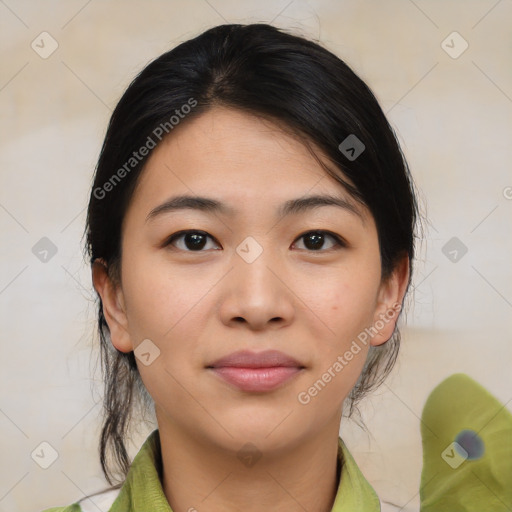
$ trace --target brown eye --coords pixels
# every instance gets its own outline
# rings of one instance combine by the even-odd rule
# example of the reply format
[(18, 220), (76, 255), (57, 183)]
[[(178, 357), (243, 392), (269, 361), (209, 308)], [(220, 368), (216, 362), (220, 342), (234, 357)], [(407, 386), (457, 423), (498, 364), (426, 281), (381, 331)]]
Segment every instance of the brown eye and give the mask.
[[(212, 249), (211, 244), (208, 247), (208, 240), (214, 241), (214, 239), (207, 233), (203, 231), (193, 230), (189, 230), (173, 234), (166, 242), (164, 246), (172, 245), (181, 250), (192, 252), (200, 252), (204, 249)], [(217, 245), (215, 241), (213, 245)]]
[[(300, 249), (305, 249), (309, 251), (317, 251), (335, 248), (336, 247), (345, 247), (346, 244), (342, 241), (340, 237), (326, 231), (320, 230), (316, 231), (310, 231), (300, 236), (297, 240), (303, 239), (303, 247), (296, 247)], [(325, 245), (327, 241), (327, 248)]]

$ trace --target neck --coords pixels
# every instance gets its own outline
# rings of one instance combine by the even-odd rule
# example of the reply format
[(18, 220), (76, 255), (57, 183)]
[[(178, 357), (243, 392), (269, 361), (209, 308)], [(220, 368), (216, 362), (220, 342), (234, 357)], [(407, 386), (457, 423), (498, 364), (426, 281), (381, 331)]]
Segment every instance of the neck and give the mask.
[(227, 512), (239, 511), (254, 512), (267, 509), (285, 512), (330, 512), (336, 495), (339, 479), (337, 460), (339, 421), (335, 429), (330, 428), (328, 433), (323, 431), (313, 438), (299, 439), (283, 448), (263, 452), (240, 443), (241, 449), (230, 451), (205, 440), (201, 442), (171, 425), (159, 421), (159, 428), (162, 458), (162, 487), (173, 512), (211, 512), (221, 510)]

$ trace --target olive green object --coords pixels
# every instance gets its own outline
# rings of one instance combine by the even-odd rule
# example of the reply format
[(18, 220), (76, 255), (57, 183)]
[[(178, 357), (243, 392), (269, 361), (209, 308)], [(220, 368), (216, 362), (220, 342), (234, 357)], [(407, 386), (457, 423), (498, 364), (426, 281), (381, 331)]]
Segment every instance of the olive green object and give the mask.
[(435, 388), (428, 398), (422, 414), (421, 430), (423, 449), (423, 465), (420, 490), (421, 512), (512, 512), (512, 413), (484, 388), (465, 374), (455, 374), (445, 380)]

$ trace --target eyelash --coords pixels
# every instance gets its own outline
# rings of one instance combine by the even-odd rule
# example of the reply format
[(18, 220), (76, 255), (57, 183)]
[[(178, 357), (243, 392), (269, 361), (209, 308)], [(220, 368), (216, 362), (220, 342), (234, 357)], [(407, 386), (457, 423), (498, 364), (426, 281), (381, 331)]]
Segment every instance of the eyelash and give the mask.
[[(348, 247), (348, 245), (342, 237), (326, 230), (310, 230), (299, 235), (293, 243), (294, 244), (299, 240), (311, 234), (320, 234), (332, 238), (336, 242), (334, 246), (327, 249), (309, 250), (311, 249), (299, 249), (312, 253), (319, 253)], [(201, 230), (184, 230), (176, 233), (167, 238), (163, 245), (165, 247), (169, 246), (178, 239), (188, 234), (199, 234), (204, 235), (215, 241), (216, 245), (221, 245), (210, 235), (206, 232)], [(185, 252), (206, 252), (202, 249), (197, 251), (176, 248)]]

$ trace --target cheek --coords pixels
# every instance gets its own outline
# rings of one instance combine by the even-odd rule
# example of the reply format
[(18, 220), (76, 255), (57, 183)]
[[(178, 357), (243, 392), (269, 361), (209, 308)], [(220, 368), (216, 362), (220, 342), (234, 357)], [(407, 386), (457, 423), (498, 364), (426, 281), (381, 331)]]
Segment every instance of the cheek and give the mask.
[(137, 359), (137, 363), (140, 374), (146, 388), (157, 404), (166, 404), (166, 408), (174, 408), (182, 411), (191, 406), (188, 393), (191, 367), (182, 363), (186, 361), (200, 361), (195, 355), (199, 349), (200, 334), (205, 328), (204, 322), (208, 317), (204, 309), (212, 306), (209, 300), (208, 292), (216, 282), (215, 276), (198, 275), (197, 270), (193, 273), (189, 270), (172, 267), (164, 262), (141, 254), (134, 254), (123, 261), (123, 289), (126, 301), (129, 334), (135, 348), (145, 339), (151, 340), (157, 347), (159, 355), (147, 366)]
[(329, 279), (316, 279), (317, 286), (302, 289), (309, 306), (319, 320), (311, 334), (314, 345), (313, 370), (311, 384), (316, 387), (310, 391), (314, 394), (319, 388), (317, 404), (340, 403), (354, 386), (363, 368), (369, 348), (364, 335), (366, 330), (372, 323), (378, 286), (379, 274), (369, 266), (359, 271), (355, 266), (348, 271), (333, 272)]
[(162, 342), (173, 336), (182, 324), (187, 323), (194, 314), (196, 308), (215, 283), (215, 276), (209, 275), (202, 275), (195, 270), (169, 265), (163, 257), (155, 258), (148, 254), (131, 252), (132, 256), (127, 256), (123, 262), (123, 269), (127, 269), (123, 276), (123, 288), (125, 293), (130, 333), (135, 344), (139, 343), (143, 338), (153, 338)]
[(306, 303), (328, 329), (326, 333), (330, 333), (338, 342), (342, 339), (346, 339), (347, 335), (354, 335), (358, 329), (363, 329), (371, 323), (376, 302), (376, 294), (378, 287), (378, 276), (371, 272), (359, 272), (355, 270), (342, 270), (337, 272), (333, 272), (328, 276), (318, 276), (314, 281), (314, 286), (311, 286), (311, 281), (302, 284), (300, 292)]

